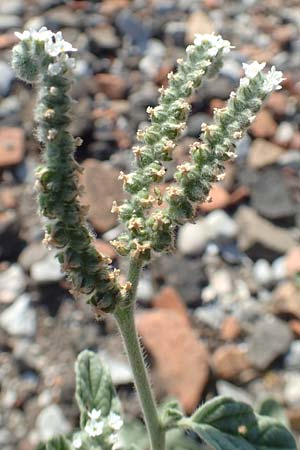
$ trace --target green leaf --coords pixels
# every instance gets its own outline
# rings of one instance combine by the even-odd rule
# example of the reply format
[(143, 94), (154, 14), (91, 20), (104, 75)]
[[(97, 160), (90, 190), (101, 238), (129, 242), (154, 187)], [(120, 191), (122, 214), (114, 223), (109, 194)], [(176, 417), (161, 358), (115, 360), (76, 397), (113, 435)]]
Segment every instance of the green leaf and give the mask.
[(67, 439), (63, 436), (59, 436), (48, 441), (45, 445), (46, 450), (73, 450), (73, 448)]
[(276, 400), (272, 398), (266, 398), (260, 405), (258, 413), (263, 416), (267, 416), (272, 417), (282, 423), (284, 426), (289, 427), (289, 421), (285, 412), (285, 410), (283, 406)]
[(175, 429), (177, 430), (172, 430), (167, 432), (166, 438), (166, 442), (167, 450), (200, 450), (204, 448), (199, 443), (185, 435), (181, 430)]
[(183, 414), (182, 409), (180, 405), (177, 400), (171, 400), (164, 404), (160, 409), (161, 409), (160, 416), (162, 425), (165, 430), (171, 429), (173, 428), (177, 428), (177, 422), (183, 418)]
[(76, 399), (81, 412), (81, 425), (84, 426), (87, 419), (87, 412), (94, 409), (101, 410), (102, 417), (108, 416), (111, 411), (119, 412), (120, 406), (110, 374), (109, 370), (101, 361), (99, 357), (96, 353), (86, 350), (85, 350), (78, 355), (75, 367), (76, 375)]
[(182, 420), (181, 425), (192, 429), (208, 444), (217, 450), (297, 450), (296, 444), (292, 435), (279, 421), (269, 417), (256, 415), (249, 404), (238, 402), (226, 397), (217, 397), (199, 408), (191, 418)]

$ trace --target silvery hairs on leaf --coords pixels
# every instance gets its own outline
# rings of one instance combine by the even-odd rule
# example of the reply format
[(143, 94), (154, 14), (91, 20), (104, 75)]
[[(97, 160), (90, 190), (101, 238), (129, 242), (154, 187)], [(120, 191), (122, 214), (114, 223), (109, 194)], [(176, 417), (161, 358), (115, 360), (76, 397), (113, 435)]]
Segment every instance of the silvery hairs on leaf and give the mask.
[(236, 401), (226, 397), (217, 397), (202, 405), (190, 418), (182, 419), (182, 427), (193, 430), (209, 445), (216, 450), (272, 450), (276, 449), (289, 450), (297, 450), (296, 443), (291, 432), (280, 422), (267, 416), (262, 416), (255, 414), (251, 406), (245, 403)]

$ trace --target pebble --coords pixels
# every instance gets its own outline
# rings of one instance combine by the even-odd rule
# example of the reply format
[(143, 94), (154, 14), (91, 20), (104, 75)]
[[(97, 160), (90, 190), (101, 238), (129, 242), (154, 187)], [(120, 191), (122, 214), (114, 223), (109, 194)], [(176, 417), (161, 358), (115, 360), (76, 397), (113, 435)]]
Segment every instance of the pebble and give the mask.
[[(266, 370), (276, 358), (287, 352), (293, 339), (292, 334), (287, 324), (283, 321), (269, 315), (262, 318), (255, 324), (252, 334), (248, 339), (247, 343), (249, 348), (248, 355), (249, 360), (254, 367), (261, 370)], [(277, 339), (279, 335), (281, 339)]]
[(291, 281), (287, 281), (278, 285), (273, 292), (274, 309), (277, 314), (286, 314), (294, 316), (294, 318), (300, 319), (300, 301), (299, 288)]
[(257, 114), (256, 119), (253, 123), (250, 128), (251, 133), (257, 138), (270, 138), (274, 136), (276, 132), (277, 128), (277, 125), (271, 114), (268, 110), (264, 109)]
[(284, 254), (292, 248), (296, 246), (296, 242), (289, 230), (273, 225), (272, 223), (258, 215), (255, 210), (247, 206), (241, 206), (235, 215), (235, 219), (239, 228), (238, 239), (239, 248), (247, 253), (251, 258), (251, 254), (255, 258), (274, 259), (281, 254)]
[(146, 75), (152, 79), (156, 77), (158, 73), (166, 53), (166, 49), (164, 45), (160, 41), (156, 39), (152, 39), (148, 41), (146, 54), (140, 61), (139, 66), (140, 70)]
[(120, 360), (113, 357), (104, 351), (100, 351), (99, 356), (109, 368), (113, 383), (116, 386), (131, 384), (133, 381), (133, 376), (132, 371), (129, 365), (126, 361)]
[(39, 414), (36, 420), (36, 429), (40, 440), (44, 441), (52, 438), (58, 435), (67, 433), (71, 431), (71, 426), (65, 417), (60, 407), (56, 404), (52, 404), (45, 407)]
[[(82, 202), (91, 206), (89, 208), (88, 217), (95, 229), (100, 232), (105, 232), (114, 227), (118, 221), (117, 215), (110, 213), (114, 199), (118, 204), (123, 200), (124, 196), (121, 181), (118, 181), (119, 171), (115, 169), (107, 162), (102, 162), (92, 159), (88, 159), (84, 161), (83, 167), (85, 169), (82, 177), (82, 181), (85, 188), (85, 192)], [(99, 208), (99, 199), (101, 199), (101, 208)]]
[[(14, 166), (15, 165), (21, 163), (24, 157), (25, 147), (25, 137), (24, 132), (21, 128), (13, 127), (0, 127), (0, 167)], [(0, 63), (0, 74), (2, 69)], [(1, 85), (0, 88), (1, 91)]]
[(137, 289), (137, 299), (148, 304), (153, 297), (154, 293), (154, 288), (152, 282), (150, 273), (146, 272), (143, 272), (140, 278)]
[(195, 309), (194, 314), (195, 319), (204, 324), (207, 325), (213, 329), (219, 330), (222, 323), (223, 323), (225, 316), (225, 314), (220, 305), (210, 305), (206, 306), (202, 306)]
[(253, 405), (254, 401), (254, 400), (250, 394), (245, 390), (230, 383), (227, 381), (219, 380), (216, 382), (216, 386), (218, 394), (219, 395), (229, 397), (237, 401), (246, 403), (252, 405)]
[(250, 151), (248, 155), (248, 166), (255, 169), (259, 169), (277, 162), (279, 158), (283, 153), (283, 149), (278, 145), (276, 145), (264, 139), (255, 139), (250, 147)]
[(281, 122), (276, 131), (274, 138), (275, 142), (279, 144), (279, 145), (288, 146), (289, 143), (293, 137), (294, 133), (294, 128), (291, 123), (287, 122)]
[(298, 273), (300, 273), (300, 246), (298, 246), (290, 250), (286, 256), (285, 261), (286, 270), (289, 276), (292, 277), (296, 275)]
[(256, 261), (253, 267), (253, 274), (256, 281), (259, 285), (264, 286), (268, 286), (273, 280), (273, 272), (270, 263), (266, 260), (262, 259), (258, 259), (260, 260)]
[(242, 377), (244, 372), (250, 368), (250, 364), (247, 357), (246, 351), (241, 346), (235, 345), (225, 345), (220, 347), (216, 350), (212, 356), (212, 363), (213, 369), (217, 377), (223, 379), (227, 380), (231, 380), (238, 379)]
[(61, 271), (60, 264), (55, 256), (57, 252), (55, 251), (48, 251), (48, 254), (42, 259), (33, 263), (30, 268), (30, 276), (35, 282), (40, 284), (56, 282), (62, 279), (64, 275)]
[(286, 403), (290, 406), (294, 406), (299, 408), (300, 404), (300, 373), (298, 372), (287, 372), (284, 376), (285, 379), (284, 396)]
[(217, 238), (231, 240), (237, 235), (237, 226), (234, 220), (225, 212), (221, 210), (216, 210), (207, 215), (205, 218), (200, 219), (194, 224), (185, 224), (179, 229), (177, 243), (178, 250), (185, 255), (194, 255), (201, 254), (209, 241)]
[[(1, 14), (0, 12), (0, 32), (1, 32), (9, 30), (13, 30), (21, 27), (22, 26), (22, 22), (20, 17), (16, 15), (12, 14)], [(2, 61), (0, 66), (1, 68), (2, 71), (2, 69), (1, 65), (3, 64)]]
[(295, 217), (296, 211), (296, 205), (291, 192), (287, 178), (283, 172), (273, 165), (269, 167), (266, 167), (260, 171), (258, 176), (251, 187), (251, 204), (258, 213), (271, 220), (282, 219), (290, 220)]
[(0, 14), (9, 14), (16, 15), (20, 16), (24, 11), (24, 4), (23, 0), (10, 0), (9, 2), (5, 2), (5, 4), (0, 5)]
[[(198, 339), (193, 330), (184, 317), (176, 312), (162, 309), (142, 313), (137, 316), (137, 327), (142, 339), (144, 345), (154, 359), (157, 383), (169, 396), (177, 398), (186, 412), (191, 413), (199, 403), (209, 377), (208, 354), (206, 348)], [(176, 346), (176, 352), (173, 351)], [(197, 374), (196, 378), (193, 374)]]
[(214, 28), (214, 24), (211, 20), (209, 16), (205, 13), (201, 11), (194, 11), (188, 18), (186, 26), (187, 33), (186, 36), (186, 44), (192, 44), (195, 38), (195, 34), (199, 33), (204, 34), (209, 34), (215, 31)]
[(277, 258), (273, 261), (271, 266), (273, 279), (277, 281), (280, 281), (285, 279), (288, 275), (287, 264), (286, 258), (287, 257), (283, 256)]
[(290, 349), (289, 352), (284, 359), (284, 364), (286, 369), (291, 370), (300, 371), (300, 340), (295, 340), (295, 341), (291, 343)]
[(11, 303), (25, 290), (27, 283), (26, 277), (20, 265), (15, 263), (5, 270), (0, 273), (0, 303)]
[(31, 300), (30, 296), (27, 294), (22, 294), (19, 298), (15, 300), (13, 304), (7, 308), (1, 313), (0, 318), (0, 324), (5, 331), (10, 335), (14, 336), (18, 336), (31, 337), (35, 335), (36, 329), (36, 311), (30, 306)]

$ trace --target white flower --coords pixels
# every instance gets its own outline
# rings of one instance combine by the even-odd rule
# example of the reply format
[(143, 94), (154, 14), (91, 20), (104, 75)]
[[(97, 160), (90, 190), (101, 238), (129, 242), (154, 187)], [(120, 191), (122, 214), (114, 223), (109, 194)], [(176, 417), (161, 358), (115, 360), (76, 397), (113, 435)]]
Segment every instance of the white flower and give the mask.
[(99, 436), (103, 433), (104, 423), (105, 422), (101, 421), (98, 422), (94, 420), (89, 420), (91, 421), (88, 421), (85, 427), (85, 430), (90, 437), (94, 437)]
[(14, 33), (17, 38), (21, 40), (30, 39), (31, 37), (31, 31), (27, 30), (26, 29), (23, 33), (17, 32)]
[(64, 40), (61, 32), (57, 32), (57, 33), (52, 35), (51, 39), (45, 42), (45, 49), (48, 54), (53, 57), (55, 57), (62, 53), (66, 52), (70, 52), (77, 51), (77, 49), (73, 48), (72, 44)]
[(82, 441), (80, 435), (78, 435), (73, 439), (72, 444), (76, 450), (77, 449), (80, 448), (82, 445)]
[(70, 69), (74, 69), (76, 65), (76, 62), (74, 58), (70, 58), (67, 54), (63, 53), (57, 57), (57, 58), (55, 63), (50, 63), (48, 67), (48, 74), (54, 76), (59, 74), (63, 71), (61, 70)]
[(33, 29), (25, 30), (23, 33), (15, 32), (16, 38), (17, 36), (20, 40), (31, 39), (42, 41), (46, 41), (51, 40), (53, 35), (54, 35), (52, 31), (48, 30), (46, 27), (42, 27), (37, 31)]
[(276, 71), (276, 69), (273, 65), (270, 70), (266, 75), (263, 85), (263, 90), (267, 93), (269, 93), (274, 90), (279, 90), (282, 88), (281, 84), (284, 79), (283, 77), (283, 73), (280, 71)]
[(117, 431), (120, 430), (123, 425), (123, 421), (121, 417), (117, 414), (113, 412), (111, 412), (108, 418), (108, 424), (112, 429)]
[(88, 414), (89, 418), (93, 421), (97, 421), (101, 416), (101, 409), (97, 410), (96, 409), (92, 409), (92, 411), (88, 412)]
[(220, 35), (210, 34), (196, 34), (195, 37), (194, 44), (195, 46), (199, 46), (206, 42), (210, 44), (212, 48), (208, 50), (209, 56), (215, 56), (218, 52), (220, 49), (224, 53), (228, 53), (232, 47), (229, 41), (228, 40), (224, 40)]
[(257, 74), (263, 70), (266, 64), (265, 62), (264, 62), (260, 64), (256, 61), (250, 64), (244, 63), (243, 64), (243, 68), (245, 71), (245, 76), (248, 78), (254, 78)]

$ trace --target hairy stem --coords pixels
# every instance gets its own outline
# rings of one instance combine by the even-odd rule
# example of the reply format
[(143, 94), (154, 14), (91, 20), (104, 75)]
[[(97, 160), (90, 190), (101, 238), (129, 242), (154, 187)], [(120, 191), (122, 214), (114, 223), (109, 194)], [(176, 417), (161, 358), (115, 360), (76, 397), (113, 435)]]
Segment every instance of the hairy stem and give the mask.
[(136, 290), (138, 282), (141, 265), (138, 261), (132, 259), (129, 268), (128, 279), (132, 284), (132, 288), (130, 294), (127, 299), (128, 304), (124, 307), (120, 306), (115, 310), (114, 315), (119, 327), (120, 332), (123, 339), (124, 345), (133, 373), (135, 385), (143, 412), (151, 446), (151, 450), (165, 450), (165, 433), (160, 422), (157, 409), (145, 364), (134, 320), (134, 309)]

